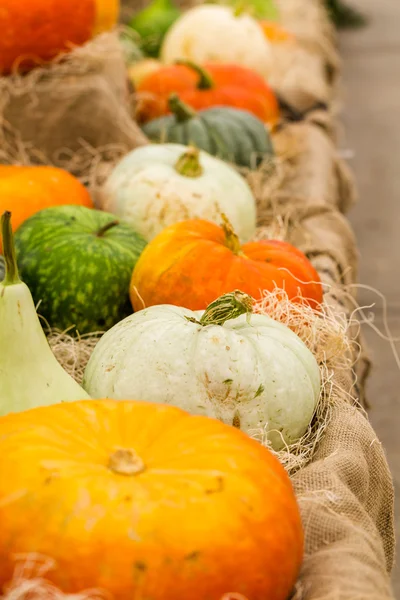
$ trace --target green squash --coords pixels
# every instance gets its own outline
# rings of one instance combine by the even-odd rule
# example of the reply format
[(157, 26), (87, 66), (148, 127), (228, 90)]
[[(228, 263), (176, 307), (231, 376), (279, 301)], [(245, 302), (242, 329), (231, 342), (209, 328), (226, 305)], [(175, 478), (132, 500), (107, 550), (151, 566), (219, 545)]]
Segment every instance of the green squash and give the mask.
[(165, 35), (170, 27), (181, 16), (181, 10), (175, 6), (173, 0), (153, 0), (149, 5), (132, 18), (128, 25), (139, 34), (141, 50), (148, 56), (155, 58), (159, 56), (160, 49)]
[(205, 3), (210, 4), (218, 3), (217, 4), (232, 6), (238, 12), (247, 12), (257, 19), (263, 19), (273, 21), (278, 21), (280, 17), (280, 13), (275, 0), (209, 0)]
[(5, 261), (3, 256), (1, 254), (0, 257), (0, 282), (4, 279), (5, 273)]
[(155, 142), (168, 143), (176, 143), (186, 145), (192, 145), (222, 159), (235, 163), (240, 166), (253, 168), (259, 165), (265, 158), (274, 156), (274, 149), (268, 132), (263, 122), (253, 115), (246, 111), (228, 107), (216, 107), (202, 110), (197, 113), (190, 107), (182, 102), (177, 95), (173, 94), (169, 100), (169, 107), (172, 114), (155, 119), (145, 124), (142, 129), (149, 139)]
[(129, 285), (133, 269), (146, 243), (129, 225), (119, 222), (114, 215), (80, 206), (58, 206), (42, 210), (26, 220), (15, 233), (16, 252), (21, 277), (30, 289), (35, 303), (39, 303), (38, 312), (53, 327), (63, 330), (74, 326), (80, 334), (107, 330), (132, 312), (129, 296)]

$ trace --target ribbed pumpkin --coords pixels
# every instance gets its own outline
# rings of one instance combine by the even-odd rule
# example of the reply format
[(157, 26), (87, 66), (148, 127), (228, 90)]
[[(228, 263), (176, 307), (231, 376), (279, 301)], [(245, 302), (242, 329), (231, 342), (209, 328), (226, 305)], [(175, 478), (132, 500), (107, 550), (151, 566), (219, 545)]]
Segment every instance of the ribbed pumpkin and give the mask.
[(279, 106), (274, 93), (263, 78), (252, 70), (239, 65), (229, 64), (216, 64), (210, 63), (200, 66), (190, 61), (181, 60), (180, 64), (163, 66), (143, 79), (137, 88), (140, 100), (139, 104), (138, 117), (141, 122), (169, 113), (168, 98), (173, 93), (178, 93), (181, 100), (196, 110), (200, 110), (216, 106), (226, 106), (246, 110), (253, 114), (261, 120), (272, 125), (276, 124), (279, 118)]
[(201, 220), (189, 220), (168, 227), (149, 243), (142, 254), (133, 272), (130, 289), (131, 300), (135, 311), (157, 304), (172, 304), (195, 310), (205, 309), (213, 300), (226, 293), (239, 289), (256, 299), (260, 299), (263, 290), (284, 289), (292, 301), (306, 301), (315, 308), (322, 300), (322, 288), (318, 274), (304, 254), (287, 242), (274, 240), (250, 242), (242, 246), (228, 222), (224, 223), (222, 227), (210, 222)]
[[(37, 212), (45, 208), (60, 205), (80, 205), (89, 208), (93, 208), (93, 202), (89, 193), (80, 181), (64, 170), (48, 166), (0, 166), (0, 214), (7, 210), (12, 213), (12, 221), (13, 231), (17, 230), (24, 221)], [(0, 238), (0, 251), (2, 246)]]
[(191, 416), (175, 407), (132, 401), (91, 400), (55, 405), (6, 416), (0, 420), (0, 590), (11, 579), (16, 559), (29, 553), (54, 559), (55, 565), (45, 577), (69, 595), (90, 589), (102, 590), (114, 600), (167, 600), (216, 600), (232, 589), (252, 600), (287, 600), (296, 579), (303, 555), (303, 534), (299, 510), (290, 480), (282, 465), (267, 449), (238, 430), (206, 417)]
[(24, 70), (31, 68), (40, 62), (52, 60), (60, 52), (70, 50), (72, 46), (83, 44), (95, 35), (106, 30), (111, 29), (117, 20), (119, 9), (119, 0), (1, 0), (0, 11), (0, 73), (9, 73), (15, 66)]
[(168, 143), (176, 143), (186, 145), (191, 144), (219, 158), (250, 168), (256, 168), (265, 158), (274, 156), (273, 146), (268, 132), (263, 122), (253, 115), (246, 111), (227, 107), (219, 107), (211, 108), (197, 112), (182, 101), (174, 94), (170, 96), (168, 105), (173, 114), (152, 120), (143, 126), (144, 133), (154, 142)]

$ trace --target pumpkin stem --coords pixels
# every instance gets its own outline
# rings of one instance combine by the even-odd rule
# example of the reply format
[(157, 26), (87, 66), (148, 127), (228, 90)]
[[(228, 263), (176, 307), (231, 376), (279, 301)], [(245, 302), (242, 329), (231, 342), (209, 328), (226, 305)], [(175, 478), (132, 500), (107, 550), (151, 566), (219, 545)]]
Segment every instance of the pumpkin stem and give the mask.
[(2, 282), (4, 286), (17, 284), (21, 282), (19, 275), (16, 257), (14, 237), (11, 225), (11, 211), (5, 211), (1, 218), (1, 228), (3, 247), (3, 251), (6, 268), (5, 276)]
[(134, 450), (119, 448), (110, 455), (108, 467), (113, 473), (120, 475), (125, 475), (129, 476), (138, 474), (145, 469), (144, 463)]
[(224, 232), (225, 236), (225, 244), (234, 254), (239, 256), (244, 254), (241, 249), (241, 245), (238, 237), (226, 215), (222, 213), (221, 215), (222, 219), (222, 224), (221, 226)]
[(222, 325), (227, 321), (238, 317), (243, 314), (247, 314), (248, 315), (253, 312), (253, 298), (247, 294), (239, 290), (235, 290), (218, 298), (207, 307), (200, 320), (200, 324), (204, 326), (211, 325)]
[(203, 173), (203, 168), (199, 160), (199, 149), (191, 145), (179, 158), (175, 165), (175, 169), (180, 175), (193, 178), (200, 177)]
[(108, 223), (99, 229), (96, 235), (98, 237), (103, 237), (106, 232), (112, 228), (120, 224), (118, 220), (115, 220)]
[(169, 108), (176, 118), (178, 122), (184, 122), (196, 116), (197, 113), (188, 105), (181, 101), (177, 94), (170, 94), (168, 101), (168, 106)]
[(197, 84), (197, 89), (204, 90), (211, 89), (215, 87), (214, 82), (210, 74), (205, 69), (201, 67), (197, 64), (192, 61), (184, 59), (179, 59), (175, 61), (176, 64), (185, 66), (191, 69), (196, 72), (199, 77)]

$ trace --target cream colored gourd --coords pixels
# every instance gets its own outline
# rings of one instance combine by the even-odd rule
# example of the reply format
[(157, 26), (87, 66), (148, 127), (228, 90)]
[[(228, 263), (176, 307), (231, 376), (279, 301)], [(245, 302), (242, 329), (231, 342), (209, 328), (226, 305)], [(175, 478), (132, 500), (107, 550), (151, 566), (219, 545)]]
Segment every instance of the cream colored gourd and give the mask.
[(229, 7), (210, 4), (205, 4), (188, 10), (172, 26), (164, 39), (161, 51), (161, 60), (166, 63), (172, 63), (178, 59), (186, 59), (201, 64), (208, 62), (222, 62), (239, 64), (253, 69), (262, 75), (268, 78), (272, 63), (272, 53), (270, 44), (257, 21), (248, 14), (237, 11)]
[(320, 374), (316, 359), (296, 334), (285, 326), (263, 314), (251, 314), (252, 298), (239, 291), (218, 298), (204, 311), (193, 312), (184, 308), (168, 305), (159, 305), (144, 309), (126, 318), (106, 333), (95, 348), (86, 369), (83, 386), (93, 398), (136, 399), (173, 404), (193, 414), (209, 416), (239, 427), (250, 435), (265, 433), (275, 449), (296, 441), (304, 434), (312, 419), (320, 394)]
[(57, 361), (50, 348), (37, 315), (34, 303), (28, 287), (19, 279), (10, 220), (11, 214), (7, 211), (1, 218), (4, 254), (6, 265), (5, 279), (0, 283), (0, 416), (13, 412), (19, 412), (40, 406), (54, 404), (59, 402), (89, 399), (88, 394), (68, 375)]
[(221, 222), (221, 212), (227, 216), (242, 241), (248, 241), (254, 236), (256, 229), (256, 202), (250, 188), (244, 179), (229, 165), (205, 152), (177, 144), (156, 144), (139, 147), (127, 154), (114, 169), (104, 187), (101, 203), (103, 209), (118, 216), (129, 224), (148, 241), (152, 239), (166, 227), (180, 221), (196, 218), (208, 220), (217, 223)]

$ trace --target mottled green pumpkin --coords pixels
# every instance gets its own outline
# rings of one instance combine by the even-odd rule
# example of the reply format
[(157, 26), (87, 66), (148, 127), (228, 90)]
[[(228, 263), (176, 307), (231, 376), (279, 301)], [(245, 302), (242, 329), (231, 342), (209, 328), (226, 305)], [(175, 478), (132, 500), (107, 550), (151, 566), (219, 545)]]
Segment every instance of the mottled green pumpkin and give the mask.
[(196, 113), (193, 109), (182, 102), (177, 95), (172, 95), (169, 100), (169, 106), (172, 114), (152, 120), (143, 126), (144, 133), (154, 142), (169, 143), (176, 143), (186, 145), (192, 145), (222, 159), (235, 163), (240, 166), (254, 168), (260, 164), (265, 158), (274, 156), (274, 149), (267, 129), (262, 121), (247, 111), (228, 107), (216, 107), (203, 110)]
[(146, 243), (130, 226), (117, 220), (115, 215), (81, 206), (60, 206), (45, 209), (28, 218), (18, 229), (15, 234), (17, 258), (21, 277), (30, 289), (36, 305), (40, 302), (38, 312), (51, 326), (64, 330), (73, 326), (81, 333), (107, 330), (122, 319), (132, 313), (129, 297), (129, 284), (133, 269)]

